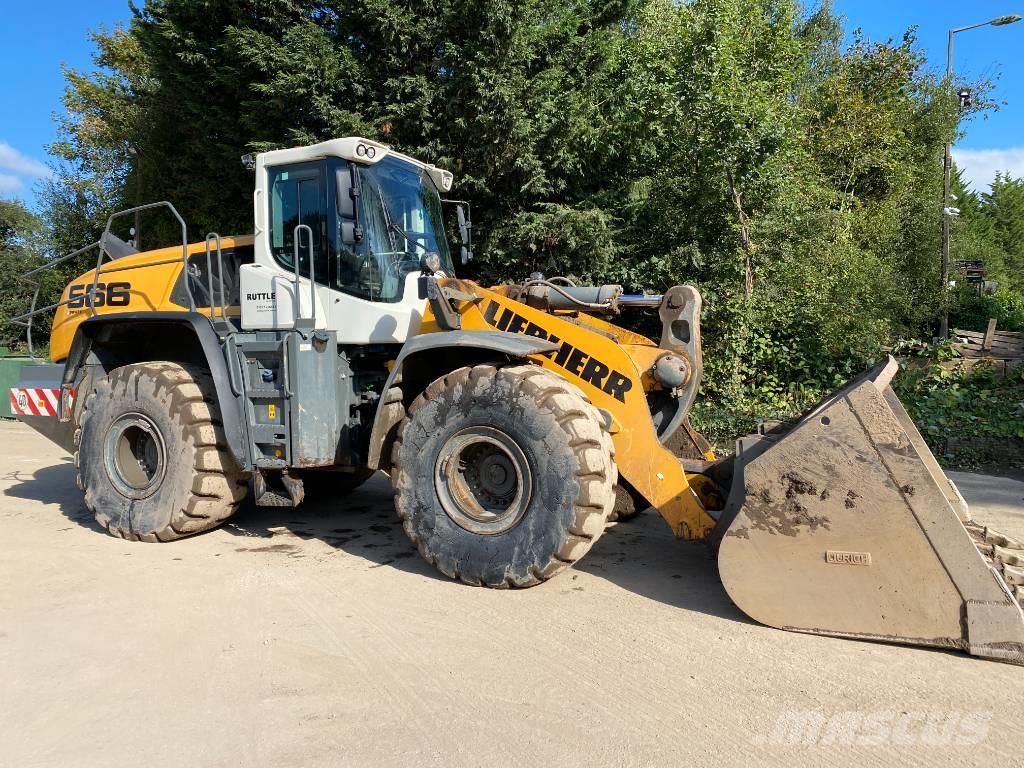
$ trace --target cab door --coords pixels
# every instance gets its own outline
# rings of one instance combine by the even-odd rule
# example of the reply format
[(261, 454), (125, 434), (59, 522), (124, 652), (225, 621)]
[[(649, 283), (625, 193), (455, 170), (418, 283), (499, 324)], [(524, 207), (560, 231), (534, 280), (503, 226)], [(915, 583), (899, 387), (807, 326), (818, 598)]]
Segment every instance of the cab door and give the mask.
[[(331, 219), (326, 164), (323, 160), (266, 167), (266, 232), (261, 232), (266, 246), (266, 258), (257, 258), (257, 263), (247, 272), (249, 289), (243, 297), (243, 327), (254, 327), (253, 321), (246, 323), (247, 307), (251, 316), (260, 317), (259, 328), (292, 328), (296, 314), (303, 317), (315, 316), (317, 327), (329, 326), (330, 286), (332, 276)], [(311, 289), (310, 278), (316, 283)], [(257, 236), (257, 251), (261, 241)]]

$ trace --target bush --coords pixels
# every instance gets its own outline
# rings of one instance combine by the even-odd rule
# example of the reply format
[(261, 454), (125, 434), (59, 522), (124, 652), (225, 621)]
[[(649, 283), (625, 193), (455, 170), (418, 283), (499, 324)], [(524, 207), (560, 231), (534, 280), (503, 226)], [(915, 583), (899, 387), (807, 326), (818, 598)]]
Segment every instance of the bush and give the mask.
[(1024, 368), (1010, 369), (1004, 377), (996, 367), (980, 365), (969, 369), (948, 344), (922, 352), (901, 362), (903, 370), (894, 383), (894, 388), (927, 442), (942, 464), (974, 469), (982, 465), (1011, 465), (1024, 457)]
[(990, 318), (996, 318), (998, 329), (1009, 331), (1024, 331), (1024, 296), (1001, 287), (995, 294), (980, 295), (969, 289), (963, 288), (954, 295), (955, 308), (951, 316), (951, 327), (963, 330), (976, 331), (985, 331)]

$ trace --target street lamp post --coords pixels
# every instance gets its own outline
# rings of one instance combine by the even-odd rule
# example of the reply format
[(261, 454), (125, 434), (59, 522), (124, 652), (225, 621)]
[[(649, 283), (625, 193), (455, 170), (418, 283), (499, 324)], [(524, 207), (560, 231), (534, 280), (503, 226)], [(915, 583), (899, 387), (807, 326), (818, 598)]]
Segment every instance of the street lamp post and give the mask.
[[(135, 206), (142, 206), (141, 189), (141, 179), (140, 160), (138, 150), (133, 146), (128, 146), (128, 154), (135, 159), (135, 175), (134, 179), (135, 193)], [(134, 224), (132, 235), (134, 242), (134, 246), (138, 251), (142, 251), (141, 230), (141, 211), (137, 210), (134, 215)]]
[[(944, 164), (944, 182), (941, 273), (942, 299), (942, 309), (939, 332), (939, 339), (948, 339), (950, 259), (950, 227), (953, 214), (951, 210), (951, 192), (952, 138), (945, 143)], [(1003, 26), (1020, 21), (1022, 17), (1018, 15), (1006, 15), (984, 22), (951, 29), (948, 33), (946, 82), (948, 88), (953, 88), (953, 50), (954, 34), (986, 26)]]

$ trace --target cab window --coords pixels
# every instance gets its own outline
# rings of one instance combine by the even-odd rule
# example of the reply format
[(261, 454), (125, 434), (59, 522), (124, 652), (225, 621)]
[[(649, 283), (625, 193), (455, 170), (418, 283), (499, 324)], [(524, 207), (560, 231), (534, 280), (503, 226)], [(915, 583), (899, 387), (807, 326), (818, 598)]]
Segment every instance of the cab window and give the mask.
[[(310, 271), (310, 244), (314, 261), (314, 276), (317, 282), (326, 283), (330, 281), (329, 254), (327, 244), (327, 193), (323, 162), (310, 162), (269, 169), (270, 201), (270, 237), (272, 254), (276, 261), (290, 271), (294, 271), (295, 245), (298, 236), (299, 256), (299, 273), (308, 278)], [(307, 225), (313, 234), (310, 242), (310, 232), (303, 229), (296, 232), (298, 225)]]

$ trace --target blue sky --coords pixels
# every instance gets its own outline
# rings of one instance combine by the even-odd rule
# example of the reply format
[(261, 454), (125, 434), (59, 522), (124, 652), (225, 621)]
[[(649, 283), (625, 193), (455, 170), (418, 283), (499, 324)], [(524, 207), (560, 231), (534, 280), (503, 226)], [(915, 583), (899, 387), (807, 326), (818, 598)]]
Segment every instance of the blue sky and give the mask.
[[(0, 49), (0, 100), (10, 106), (0, 117), (0, 197), (16, 197), (33, 202), (32, 187), (47, 173), (45, 145), (56, 139), (52, 115), (61, 109), (60, 98), (63, 86), (61, 63), (80, 69), (89, 68), (92, 48), (86, 33), (102, 25), (111, 26), (130, 17), (127, 0), (48, 0), (43, 17), (35, 3), (0, 0), (4, 44)], [(978, 189), (984, 188), (996, 170), (1007, 170), (1024, 177), (1024, 49), (1024, 22), (1001, 28), (983, 28), (956, 35), (955, 69), (964, 75), (998, 77), (996, 98), (1007, 103), (1000, 111), (968, 125), (966, 138), (956, 147), (957, 161)], [(1024, 0), (975, 0), (971, 3), (948, 0), (836, 0), (836, 10), (845, 17), (848, 31), (860, 27), (872, 39), (899, 38), (909, 25), (918, 25), (919, 43), (927, 53), (931, 65), (939, 70), (945, 68), (946, 30), (951, 26), (960, 26), (1011, 13), (1024, 14)]]

